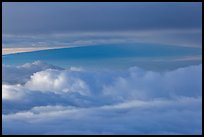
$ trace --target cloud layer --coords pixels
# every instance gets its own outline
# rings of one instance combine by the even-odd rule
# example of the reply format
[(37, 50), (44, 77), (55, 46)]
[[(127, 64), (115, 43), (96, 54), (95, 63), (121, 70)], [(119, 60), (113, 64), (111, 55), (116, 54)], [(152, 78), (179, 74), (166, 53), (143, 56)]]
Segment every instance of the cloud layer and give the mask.
[(170, 29), (166, 28), (168, 29), (158, 29), (148, 30), (116, 31), (102, 31), (104, 32), (97, 31), (79, 32), (81, 31), (71, 32), (64, 32), (44, 34), (32, 34), (26, 35), (4, 34), (3, 37), (3, 41), (2, 43), (4, 48), (19, 47), (33, 47), (31, 48), (38, 47), (61, 47), (92, 45), (108, 44), (112, 44), (114, 43), (118, 44), (124, 43), (122, 44), (133, 43), (145, 43), (173, 45), (179, 46), (190, 47), (201, 48), (202, 46), (202, 30), (199, 28), (176, 29)]
[[(188, 67), (162, 73), (144, 70), (137, 67), (132, 67), (126, 70), (103, 70), (91, 71), (80, 68), (74, 68), (64, 69), (41, 62), (36, 62), (16, 67), (3, 65), (3, 81), (2, 88), (3, 110), (3, 134), (201, 134), (202, 120), (202, 65)], [(11, 76), (15, 75), (17, 77), (14, 81)]]
[[(178, 2), (162, 3), (164, 2), (150, 3), (143, 2), (137, 3), (121, 2), (113, 3), (107, 2), (97, 3), (93, 2), (85, 3), (76, 2), (70, 3), (51, 3), (10, 3), (4, 2), (2, 8), (3, 13), (2, 16), (3, 24), (2, 26), (4, 34), (30, 34), (42, 33), (47, 34), (51, 33), (68, 31), (70, 32), (81, 31), (85, 32), (90, 31), (117, 31), (140, 30), (149, 30), (153, 29), (158, 30), (162, 29), (197, 28), (202, 28), (202, 2), (187, 2), (189, 3)], [(55, 19), (53, 22), (53, 18)]]

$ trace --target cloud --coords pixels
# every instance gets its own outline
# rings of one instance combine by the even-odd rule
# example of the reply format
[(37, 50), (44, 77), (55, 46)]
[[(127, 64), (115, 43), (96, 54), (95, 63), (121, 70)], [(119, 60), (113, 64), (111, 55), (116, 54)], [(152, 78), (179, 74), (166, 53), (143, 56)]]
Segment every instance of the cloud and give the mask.
[[(177, 69), (172, 71), (158, 72), (144, 70), (137, 67), (132, 67), (128, 69), (120, 70), (88, 70), (81, 68), (71, 67), (65, 70), (42, 62), (33, 62), (18, 67), (4, 66), (3, 69), (10, 68), (3, 72), (3, 77), (2, 91), (3, 107), (2, 111), (3, 123), (3, 134), (201, 134), (202, 116), (202, 65), (192, 66)], [(6, 77), (8, 72), (10, 76), (16, 75), (19, 79), (12, 81), (12, 77)]]
[[(151, 71), (145, 71), (139, 68), (135, 67), (130, 68), (129, 71), (128, 75), (125, 77), (117, 77), (111, 85), (105, 86), (104, 87), (103, 92), (108, 95), (115, 97), (115, 98), (126, 99), (136, 98), (141, 99), (147, 99), (165, 97), (170, 98), (168, 97), (187, 96), (201, 96), (202, 94), (202, 76), (200, 75), (202, 71), (202, 68), (200, 64), (199, 66), (195, 66), (184, 68), (180, 68), (176, 70), (168, 72), (159, 73)], [(196, 82), (191, 82), (195, 80)]]
[(49, 69), (47, 68), (54, 69), (59, 69), (61, 70), (62, 68), (55, 66), (39, 61), (36, 61), (32, 63), (27, 63), (23, 65), (19, 66), (15, 66), (5, 65), (3, 63), (2, 68), (2, 79), (3, 83), (14, 84), (22, 84), (26, 82), (30, 77), (33, 73), (44, 70)]
[(81, 93), (79, 94), (84, 95), (88, 94), (89, 89), (88, 88), (84, 81), (80, 80), (82, 79), (75, 78), (69, 75), (69, 72), (64, 71), (61, 72), (57, 70), (53, 70), (49, 69), (50, 70), (47, 70), (39, 72), (36, 73), (31, 76), (31, 80), (26, 83), (25, 86), (26, 87), (27, 87), (31, 90), (42, 91), (40, 92), (45, 92), (49, 91), (54, 92), (57, 94), (75, 92)]
[(23, 98), (25, 94), (24, 93), (24, 89), (20, 84), (16, 85), (7, 85), (3, 84), (2, 87), (2, 99), (5, 100), (19, 100)]
[[(54, 32), (62, 32), (67, 31), (71, 32), (80, 31), (86, 32), (87, 31), (110, 31), (137, 30), (149, 30), (154, 29), (158, 30), (163, 29), (169, 29), (176, 28), (174, 29), (185, 28), (202, 28), (202, 6), (201, 2), (177, 3), (165, 3), (161, 2), (155, 3), (126, 3), (122, 2), (114, 3), (73, 3), (18, 3), (8, 3), (4, 2), (2, 8), (3, 13), (2, 16), (2, 24), (3, 33), (16, 34), (28, 34), (33, 33), (35, 34), (44, 33), (48, 34)], [(53, 16), (57, 20), (53, 21)], [(12, 21), (15, 20), (15, 23)]]
[(202, 116), (201, 106), (202, 98), (182, 98), (177, 100), (164, 100), (142, 101), (137, 101), (122, 103), (118, 105), (109, 106), (103, 107), (81, 108), (76, 108), (60, 106), (51, 106), (35, 107), (28, 111), (20, 112), (13, 114), (3, 115), (3, 129), (6, 129), (3, 133), (8, 132), (20, 134), (22, 133), (37, 134), (201, 134)]
[(3, 34), (3, 47), (43, 47), (72, 46), (78, 46), (95, 45), (106, 44), (117, 43), (115, 44), (122, 43), (126, 44), (129, 43), (144, 43), (161, 44), (181, 46), (186, 47), (190, 47), (201, 48), (202, 46), (202, 30), (199, 28), (193, 28), (195, 29), (189, 28), (191, 29), (170, 29), (148, 30), (144, 30), (122, 31), (106, 31), (100, 32), (100, 31), (78, 32), (56, 33), (28, 35), (14, 35)]

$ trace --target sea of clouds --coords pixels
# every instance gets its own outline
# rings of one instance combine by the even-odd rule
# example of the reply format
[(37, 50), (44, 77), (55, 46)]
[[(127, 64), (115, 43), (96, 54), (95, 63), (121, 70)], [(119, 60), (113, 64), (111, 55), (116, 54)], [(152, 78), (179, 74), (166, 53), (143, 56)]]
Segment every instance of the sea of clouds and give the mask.
[(65, 69), (38, 61), (32, 63), (28, 63), (20, 66), (15, 66), (3, 65), (2, 94), (3, 111), (2, 116), (3, 134), (202, 134), (202, 64), (194, 66), (187, 67), (165, 72), (157, 72), (144, 70), (135, 66), (125, 70), (89, 70), (73, 67)]

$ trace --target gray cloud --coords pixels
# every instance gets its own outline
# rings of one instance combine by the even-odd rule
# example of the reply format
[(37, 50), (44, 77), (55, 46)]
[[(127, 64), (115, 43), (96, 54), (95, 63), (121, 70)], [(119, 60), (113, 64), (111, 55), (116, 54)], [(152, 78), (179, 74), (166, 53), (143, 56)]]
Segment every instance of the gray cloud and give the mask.
[(3, 35), (3, 41), (2, 43), (4, 48), (13, 47), (54, 47), (63, 46), (67, 47), (72, 46), (77, 46), (107, 44), (111, 44), (118, 43), (116, 44), (138, 43), (150, 43), (161, 44), (181, 46), (188, 47), (195, 47), (199, 48), (202, 47), (202, 31), (198, 29), (165, 29), (163, 30), (149, 30), (143, 31), (145, 30), (139, 31), (125, 31), (109, 32), (111, 31), (103, 32), (83, 32), (61, 33), (54, 33), (43, 35), (44, 34), (34, 35)]
[(186, 3), (161, 3), (120, 3), (90, 3), (92, 2), (84, 3), (9, 3), (3, 2), (3, 33), (6, 34), (37, 34), (42, 33), (46, 34), (48, 33), (84, 31), (123, 31), (155, 29), (177, 29), (186, 28), (190, 29), (195, 28), (201, 29), (202, 25), (202, 4), (198, 2), (190, 3), (192, 2)]

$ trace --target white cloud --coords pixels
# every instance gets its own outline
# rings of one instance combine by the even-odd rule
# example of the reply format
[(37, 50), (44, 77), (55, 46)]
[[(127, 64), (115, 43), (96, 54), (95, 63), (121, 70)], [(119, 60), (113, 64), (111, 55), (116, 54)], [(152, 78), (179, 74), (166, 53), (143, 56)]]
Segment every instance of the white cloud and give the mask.
[[(85, 69), (72, 67), (66, 70), (40, 62), (35, 62), (30, 64), (26, 64), (18, 67), (4, 66), (2, 86), (3, 112), (3, 134), (201, 134), (202, 116), (202, 65), (191, 66), (166, 72), (158, 72), (148, 71), (135, 67), (123, 70), (95, 70), (90, 71)], [(18, 76), (13, 82), (12, 79), (14, 75)], [(9, 72), (10, 77), (6, 76)]]
[(2, 81), (3, 83), (14, 84), (22, 84), (29, 80), (30, 77), (33, 73), (44, 70), (51, 68), (49, 69), (55, 69), (62, 70), (62, 68), (55, 66), (39, 61), (36, 61), (32, 63), (27, 63), (23, 65), (19, 66), (14, 66), (4, 65), (3, 63), (2, 68)]
[(2, 99), (5, 100), (19, 100), (23, 98), (25, 96), (24, 89), (20, 84), (16, 85), (7, 85), (3, 84), (2, 87)]
[(77, 92), (81, 94), (81, 95), (85, 95), (89, 94), (89, 90), (87, 86), (84, 81), (78, 78), (73, 77), (69, 75), (69, 72), (64, 71), (60, 72), (62, 71), (48, 69), (48, 70), (43, 71), (39, 72), (36, 73), (31, 76), (31, 80), (26, 83), (25, 86), (26, 87), (31, 90), (34, 90), (44, 92), (50, 91), (55, 93), (58, 94), (64, 93)]
[[(189, 96), (201, 96), (202, 94), (202, 74), (201, 76), (202, 70), (202, 66), (200, 65), (198, 66), (194, 66), (185, 68), (181, 68), (173, 71), (161, 73), (149, 71), (145, 71), (136, 67), (133, 67), (129, 69), (129, 71), (128, 76), (124, 77), (120, 77), (116, 78), (112, 85), (108, 85), (104, 86), (104, 91), (103, 89), (104, 94), (109, 95), (122, 100), (134, 98), (143, 99), (166, 97)], [(192, 82), (195, 81), (197, 82)]]
[[(11, 133), (25, 133), (23, 134), (30, 133), (36, 131), (34, 134), (106, 134), (173, 134), (201, 134), (202, 130), (201, 129), (202, 122), (201, 120), (202, 114), (201, 107), (202, 98), (183, 98), (176, 100), (164, 100), (142, 101), (137, 100), (116, 105), (112, 105), (103, 107), (79, 108), (72, 108), (60, 106), (52, 106), (36, 107), (28, 111), (15, 113), (16, 114), (3, 115), (3, 129), (14, 131)], [(20, 126), (19, 127), (15, 127), (14, 123)], [(29, 124), (27, 128), (22, 125), (26, 125)]]

